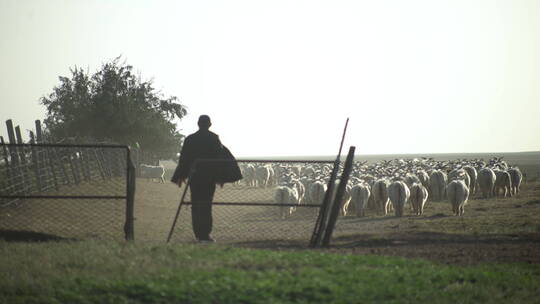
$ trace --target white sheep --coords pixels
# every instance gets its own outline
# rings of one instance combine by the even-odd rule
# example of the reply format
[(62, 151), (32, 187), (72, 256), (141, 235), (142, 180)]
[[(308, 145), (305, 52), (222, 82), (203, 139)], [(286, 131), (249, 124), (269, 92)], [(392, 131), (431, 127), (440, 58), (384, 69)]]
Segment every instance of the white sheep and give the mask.
[(433, 201), (440, 201), (444, 199), (446, 186), (447, 182), (447, 177), (445, 173), (443, 171), (439, 170), (435, 170), (431, 173), (430, 178), (430, 188), (431, 196)]
[(159, 179), (159, 182), (164, 183), (165, 183), (164, 177), (165, 169), (162, 165), (158, 166), (154, 166), (145, 164), (141, 164), (140, 167), (140, 177), (143, 178), (148, 178), (149, 180), (158, 179)]
[(280, 215), (283, 219), (287, 216), (292, 214), (295, 211), (296, 207), (292, 206), (282, 206), (288, 204), (298, 204), (298, 193), (296, 189), (292, 187), (284, 186), (277, 186), (275, 193), (274, 200), (278, 205), (282, 205), (280, 208)]
[(255, 167), (251, 164), (247, 164), (243, 169), (242, 176), (243, 174), (243, 178), (246, 183), (247, 186), (256, 186), (256, 178)]
[(370, 188), (368, 184), (361, 183), (356, 185), (351, 188), (351, 200), (350, 204), (352, 205), (357, 216), (365, 216), (365, 211), (370, 195)]
[(451, 204), (453, 212), (455, 216), (460, 216), (464, 214), (464, 207), (467, 202), (469, 195), (469, 188), (465, 184), (464, 180), (454, 180), (449, 183), (447, 187), (447, 197)]
[(461, 169), (455, 169), (448, 173), (447, 178), (448, 176), (448, 182), (450, 182), (454, 180), (463, 180), (468, 188), (470, 187), (471, 180), (466, 170), (459, 168)]
[(373, 184), (372, 189), (372, 194), (374, 199), (374, 203), (379, 211), (380, 212), (385, 215), (390, 211), (390, 205), (389, 201), (387, 187), (388, 189), (388, 180), (384, 179), (379, 179)]
[(413, 212), (413, 214), (418, 215), (422, 215), (425, 204), (428, 198), (428, 192), (426, 188), (420, 183), (415, 183), (411, 186), (410, 191), (410, 201), (412, 206)]
[(260, 166), (255, 168), (255, 176), (256, 184), (257, 186), (266, 188), (268, 185), (270, 181), (271, 176), (270, 167), (268, 166)]
[(479, 187), (482, 192), (484, 198), (488, 198), (492, 196), (494, 192), (494, 188), (496, 180), (496, 176), (493, 170), (489, 168), (485, 167), (478, 171), (478, 183)]
[(468, 173), (470, 180), (469, 191), (470, 189), (470, 195), (476, 193), (477, 187), (476, 187), (478, 180), (478, 175), (477, 171), (474, 167), (470, 165), (467, 165), (462, 168)]
[(499, 196), (499, 195), (502, 190), (503, 197), (509, 196), (510, 198), (512, 195), (512, 182), (510, 174), (506, 171), (500, 170), (495, 170), (496, 179), (495, 181), (494, 192), (495, 196)]
[(430, 178), (427, 172), (423, 170), (418, 170), (416, 173), (416, 175), (419, 179), (422, 185), (427, 189), (429, 188), (429, 184)]
[(309, 194), (310, 200), (313, 204), (322, 204), (324, 199), (324, 198), (327, 188), (326, 184), (320, 181), (316, 181), (311, 184), (310, 183), (308, 194)]
[(514, 167), (507, 170), (508, 173), (510, 174), (512, 187), (511, 187), (513, 195), (517, 195), (519, 193), (519, 189), (523, 178), (523, 174), (522, 173), (518, 167)]
[(395, 210), (395, 215), (399, 217), (403, 216), (404, 207), (408, 200), (410, 196), (410, 191), (408, 187), (405, 182), (398, 180), (391, 183), (388, 187), (388, 196)]
[[(345, 190), (341, 199), (341, 202), (337, 202), (339, 203), (341, 207), (340, 211), (341, 215), (345, 216), (347, 212), (347, 210), (351, 200), (351, 186), (347, 184), (346, 186), (345, 184)], [(333, 189), (331, 197), (331, 199), (335, 204), (335, 200), (337, 193), (337, 191), (339, 187), (340, 181), (336, 180)]]

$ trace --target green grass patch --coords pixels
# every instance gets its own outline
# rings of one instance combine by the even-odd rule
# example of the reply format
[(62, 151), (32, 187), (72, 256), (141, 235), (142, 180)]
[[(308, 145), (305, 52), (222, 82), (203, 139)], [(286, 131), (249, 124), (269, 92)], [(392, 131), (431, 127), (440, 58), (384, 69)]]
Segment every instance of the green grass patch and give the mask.
[(85, 241), (81, 242), (17, 243), (0, 242), (0, 303), (353, 303), (368, 302), (401, 303), (476, 303), (480, 302), (499, 303), (515, 302), (524, 303), (536, 303), (539, 295), (540, 266), (519, 264), (471, 266), (467, 267), (443, 265), (426, 261), (374, 256), (342, 255), (313, 251), (289, 252), (242, 249), (218, 245), (203, 246), (191, 245), (168, 245), (145, 243), (124, 243)]

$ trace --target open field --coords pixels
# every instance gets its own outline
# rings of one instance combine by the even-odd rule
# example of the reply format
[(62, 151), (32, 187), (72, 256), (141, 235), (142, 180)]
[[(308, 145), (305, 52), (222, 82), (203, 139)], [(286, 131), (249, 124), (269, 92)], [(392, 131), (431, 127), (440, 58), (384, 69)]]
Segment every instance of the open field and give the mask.
[(470, 266), (444, 265), (427, 261), (369, 255), (345, 255), (314, 251), (290, 252), (236, 248), (223, 245), (209, 245), (205, 246), (172, 244), (168, 245), (142, 242), (133, 243), (102, 241), (21, 243), (8, 243), (0, 241), (0, 303), (257, 303), (510, 303), (537, 303), (539, 294), (540, 266), (523, 264), (486, 264)]
[[(0, 233), (0, 303), (308, 303), (344, 303), (367, 302), (402, 303), (537, 303), (539, 298), (540, 266), (540, 181), (524, 183), (520, 194), (511, 198), (482, 199), (475, 194), (466, 206), (463, 218), (453, 216), (448, 202), (428, 202), (423, 216), (412, 216), (406, 208), (405, 217), (383, 216), (368, 211), (366, 217), (347, 216), (339, 218), (330, 248), (308, 250), (307, 244), (312, 232), (317, 209), (311, 208), (298, 209), (290, 218), (279, 218), (279, 207), (261, 206), (214, 206), (214, 236), (219, 240), (215, 245), (193, 245), (189, 207), (183, 207), (171, 244), (164, 243), (183, 191), (171, 183), (162, 184), (145, 180), (137, 180), (135, 211), (135, 242), (95, 240), (102, 237), (87, 233), (95, 230), (100, 234), (110, 229), (119, 233), (122, 222), (122, 202), (55, 202), (40, 201), (18, 207), (19, 217), (29, 213), (34, 221), (27, 221), (28, 227), (38, 230), (43, 223), (62, 234), (60, 224), (66, 220), (81, 241), (67, 241), (56, 238), (37, 239), (45, 242), (27, 242), (33, 238), (9, 238), (5, 231)], [(216, 191), (216, 202), (244, 202), (267, 203), (271, 201), (273, 190), (230, 185)], [(117, 220), (95, 221), (84, 213), (99, 217)], [(40, 207), (44, 213), (27, 206)], [(44, 215), (51, 219), (37, 221)]]
[[(535, 253), (540, 252), (540, 182), (523, 184), (521, 194), (511, 198), (481, 199), (477, 193), (466, 206), (464, 217), (456, 217), (452, 215), (450, 203), (444, 202), (428, 202), (423, 216), (414, 216), (406, 211), (404, 217), (398, 218), (392, 215), (382, 216), (368, 211), (366, 217), (347, 216), (339, 218), (330, 251), (348, 253), (389, 255), (426, 258), (447, 263), (467, 264), (492, 261), (501, 262), (511, 262), (518, 261), (536, 263), (540, 262), (540, 257)], [(260, 248), (296, 250), (306, 248), (311, 235), (317, 210), (301, 210), (287, 219), (279, 219), (277, 207), (214, 206), (214, 235), (220, 242)], [(180, 196), (180, 189), (171, 184), (164, 184), (139, 182), (136, 211), (136, 239), (164, 241), (171, 226)], [(193, 242), (189, 208), (183, 209), (173, 236), (173, 242)], [(230, 201), (234, 186), (228, 185), (216, 193), (216, 202)], [(270, 196), (269, 189), (249, 191), (252, 200), (259, 195), (261, 201)], [(245, 201), (245, 197), (236, 196), (239, 201)]]
[[(530, 182), (522, 185), (522, 192), (517, 196), (510, 198), (480, 199), (477, 193), (469, 202), (462, 217), (452, 217), (450, 204), (445, 202), (434, 203), (428, 202), (423, 216), (412, 216), (407, 210), (404, 217), (382, 216), (369, 211), (364, 219), (355, 216), (339, 217), (330, 251), (363, 254), (375, 254), (426, 258), (446, 263), (471, 264), (487, 261), (502, 262), (512, 262), (516, 261), (538, 263), (540, 258), (535, 252), (540, 252), (540, 182)], [(73, 239), (106, 238), (119, 240), (123, 239), (124, 200), (32, 200), (2, 209), (0, 238), (17, 239), (16, 231), (41, 232), (52, 238), (60, 237)], [(298, 250), (305, 249), (312, 234), (318, 208), (300, 208), (288, 218), (282, 219), (279, 215), (279, 207), (261, 206), (222, 206), (214, 205), (214, 237), (221, 243), (247, 247)], [(162, 184), (146, 180), (138, 180), (135, 207), (135, 239), (139, 242), (153, 242), (164, 243), (171, 227), (178, 205), (183, 190), (170, 183)], [(273, 189), (250, 188), (245, 186), (227, 185), (222, 189), (217, 189), (215, 202), (243, 202), (272, 203)], [(189, 206), (183, 206), (171, 242), (184, 244), (193, 242)], [(87, 191), (73, 188), (68, 192), (76, 194)], [(89, 185), (88, 191), (93, 192), (100, 185)], [(102, 186), (112, 188), (112, 183)]]

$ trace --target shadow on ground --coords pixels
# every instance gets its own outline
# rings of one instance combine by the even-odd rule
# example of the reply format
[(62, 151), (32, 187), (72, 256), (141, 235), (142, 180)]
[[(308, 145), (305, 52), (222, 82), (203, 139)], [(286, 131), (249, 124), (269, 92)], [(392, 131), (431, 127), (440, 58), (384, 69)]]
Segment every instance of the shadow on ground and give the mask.
[(0, 240), (8, 242), (38, 242), (61, 241), (69, 241), (74, 239), (65, 238), (54, 235), (36, 232), (28, 231), (6, 230), (0, 230)]

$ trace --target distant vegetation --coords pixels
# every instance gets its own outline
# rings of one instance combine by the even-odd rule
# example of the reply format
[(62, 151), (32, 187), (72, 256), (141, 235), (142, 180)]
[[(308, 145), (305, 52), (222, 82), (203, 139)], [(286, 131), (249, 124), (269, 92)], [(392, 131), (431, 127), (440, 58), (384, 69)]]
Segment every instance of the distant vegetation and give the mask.
[(119, 57), (102, 65), (101, 69), (92, 75), (80, 68), (74, 67), (71, 71), (71, 77), (59, 77), (60, 82), (47, 97), (41, 97), (41, 103), (47, 108), (47, 116), (45, 122), (48, 131), (53, 138), (60, 139), (71, 137), (75, 137), (82, 141), (89, 137), (93, 141), (109, 141), (131, 145), (139, 144), (145, 151), (153, 152), (162, 159), (176, 158), (176, 154), (179, 150), (183, 136), (176, 130), (176, 126), (173, 120), (182, 118), (187, 114), (185, 106), (181, 105), (176, 96), (166, 97), (154, 88), (152, 81), (143, 81), (133, 73), (133, 67), (121, 62)]

